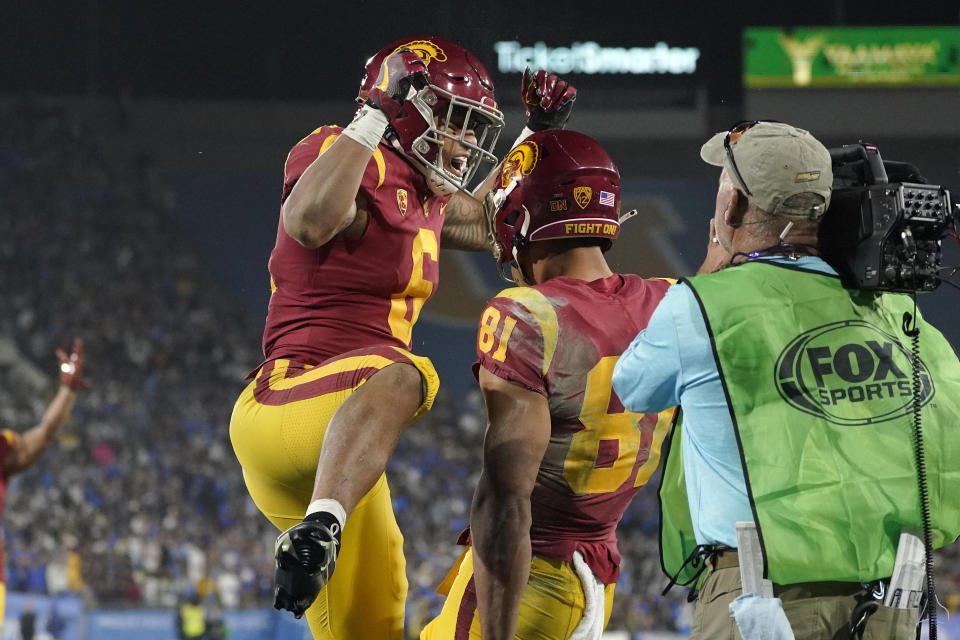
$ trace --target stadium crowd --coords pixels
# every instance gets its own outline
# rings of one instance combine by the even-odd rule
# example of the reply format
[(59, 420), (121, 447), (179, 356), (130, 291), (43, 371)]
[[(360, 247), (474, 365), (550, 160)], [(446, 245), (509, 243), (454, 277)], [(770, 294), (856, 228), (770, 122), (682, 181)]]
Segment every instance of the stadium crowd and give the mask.
[[(269, 606), (272, 601), (273, 543), (277, 533), (249, 500), (227, 436), (228, 416), (245, 374), (259, 361), (260, 318), (249, 318), (235, 295), (217, 279), (166, 212), (177, 203), (149, 158), (107, 147), (97, 129), (64, 109), (27, 100), (1, 109), (6, 132), (0, 144), (0, 212), (5, 224), (0, 240), (0, 295), (6, 304), (0, 322), (0, 426), (21, 430), (35, 424), (54, 388), (54, 350), (77, 335), (86, 341), (88, 389), (78, 399), (72, 422), (38, 464), (12, 482), (3, 519), (8, 590), (43, 593), (80, 592), (91, 606), (173, 607), (188, 593), (229, 608)], [(455, 399), (441, 394), (434, 409), (405, 432), (388, 470), (398, 519), (405, 538), (410, 586), (407, 624), (413, 636), (443, 601), (434, 591), (458, 557), (457, 534), (466, 525), (472, 493), (479, 472), (484, 413), (479, 392)], [(685, 589), (675, 588), (665, 597), (657, 550), (658, 507), (654, 482), (637, 497), (619, 528), (623, 564), (610, 629), (681, 629), (690, 623)], [(960, 609), (960, 544), (938, 553), (938, 588), (951, 611)]]

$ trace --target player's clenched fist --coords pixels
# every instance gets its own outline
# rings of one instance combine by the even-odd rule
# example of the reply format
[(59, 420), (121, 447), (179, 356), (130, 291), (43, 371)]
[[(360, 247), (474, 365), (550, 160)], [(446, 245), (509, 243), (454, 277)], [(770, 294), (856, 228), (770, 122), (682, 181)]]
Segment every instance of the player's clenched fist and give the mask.
[(554, 74), (548, 74), (544, 69), (534, 73), (527, 67), (522, 77), (522, 98), (528, 119), (527, 126), (531, 131), (539, 131), (547, 129), (562, 129), (569, 118), (577, 93), (576, 88)]
[(79, 339), (74, 339), (69, 356), (62, 348), (55, 351), (59, 361), (60, 379), (62, 384), (74, 390), (84, 389), (86, 386), (82, 378), (83, 356), (83, 342)]
[(429, 78), (426, 65), (418, 55), (409, 49), (403, 48), (392, 53), (384, 59), (375, 85), (368, 93), (367, 102), (372, 106), (384, 112), (388, 119), (392, 120), (400, 111), (411, 87), (418, 89), (425, 87), (429, 82)]

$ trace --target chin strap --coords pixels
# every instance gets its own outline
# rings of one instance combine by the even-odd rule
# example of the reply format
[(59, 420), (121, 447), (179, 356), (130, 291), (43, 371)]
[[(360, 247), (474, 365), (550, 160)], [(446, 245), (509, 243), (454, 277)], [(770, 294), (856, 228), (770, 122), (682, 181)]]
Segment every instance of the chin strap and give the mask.
[(632, 209), (623, 214), (619, 217), (618, 222), (621, 225), (628, 220), (638, 215), (638, 209)]
[(519, 232), (513, 236), (511, 251), (512, 258), (519, 268), (518, 253), (519, 249), (527, 242), (527, 234), (531, 219), (529, 212), (526, 206), (522, 205), (524, 218)]
[(516, 180), (511, 180), (510, 184), (506, 188), (496, 189), (491, 189), (485, 196), (482, 202), (484, 214), (487, 224), (487, 236), (492, 248), (493, 253), (502, 277), (509, 282), (514, 282), (503, 275), (501, 262), (502, 250), (497, 240), (496, 225), (496, 214), (503, 205), (509, 195), (515, 188), (517, 184)]

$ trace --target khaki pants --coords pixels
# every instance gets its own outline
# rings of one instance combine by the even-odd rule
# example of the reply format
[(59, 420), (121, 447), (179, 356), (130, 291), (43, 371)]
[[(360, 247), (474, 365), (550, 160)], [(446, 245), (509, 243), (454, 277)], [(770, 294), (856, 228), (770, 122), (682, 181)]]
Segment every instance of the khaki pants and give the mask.
[[(850, 591), (858, 585), (845, 587), (845, 583), (808, 583), (801, 585), (774, 586), (774, 594), (782, 600), (784, 610), (793, 630), (796, 640), (848, 640), (851, 614), (857, 603), (855, 593)], [(716, 570), (708, 563), (707, 574), (702, 583), (696, 606), (690, 640), (743, 640), (728, 607), (742, 593), (739, 566), (725, 566), (722, 557)], [(882, 605), (868, 620), (863, 636), (864, 640), (914, 640), (916, 636), (917, 611), (913, 609), (893, 609)]]

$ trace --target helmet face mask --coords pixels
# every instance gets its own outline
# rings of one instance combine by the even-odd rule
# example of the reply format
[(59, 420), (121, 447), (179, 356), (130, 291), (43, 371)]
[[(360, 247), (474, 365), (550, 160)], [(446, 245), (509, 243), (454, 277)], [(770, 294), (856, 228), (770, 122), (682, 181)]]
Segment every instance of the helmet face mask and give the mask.
[(620, 223), (619, 218), (621, 185), (619, 171), (609, 156), (595, 140), (577, 132), (562, 130), (548, 130), (532, 134), (508, 153), (501, 167), (495, 190), (485, 201), (490, 236), (494, 246), (494, 255), (504, 277), (503, 266), (509, 262), (519, 268), (519, 252), (531, 242), (570, 238), (598, 238), (606, 241), (602, 245), (605, 251), (619, 233)]
[[(410, 99), (422, 118), (426, 119), (429, 103), (440, 104), (440, 108), (434, 107), (426, 131), (410, 140), (408, 149), (405, 141), (410, 139), (395, 129), (395, 139), (405, 154), (412, 157), (426, 169), (432, 185), (435, 179), (445, 184), (449, 192), (465, 188), (475, 176), (480, 167), (485, 164), (495, 165), (498, 160), (492, 152), (503, 125), (502, 114), (496, 109), (475, 101), (463, 98), (437, 87), (427, 87)], [(444, 149), (449, 153), (458, 148), (465, 150), (466, 155), (461, 165), (448, 168), (447, 163), (454, 163), (453, 159), (444, 157)]]
[(431, 189), (442, 196), (467, 187), (483, 163), (496, 164), (497, 158), (492, 153), (503, 125), (503, 115), (496, 106), (491, 79), (483, 65), (469, 52), (458, 45), (438, 38), (427, 37), (399, 41), (382, 50), (368, 61), (358, 100), (362, 102), (375, 82), (384, 57), (401, 48), (409, 48), (420, 56), (427, 66), (431, 84), (419, 91), (411, 90), (400, 116), (392, 120), (386, 134), (392, 145), (409, 159), (426, 177)]

